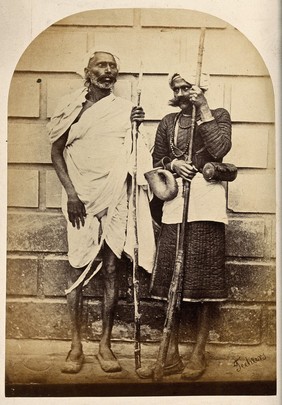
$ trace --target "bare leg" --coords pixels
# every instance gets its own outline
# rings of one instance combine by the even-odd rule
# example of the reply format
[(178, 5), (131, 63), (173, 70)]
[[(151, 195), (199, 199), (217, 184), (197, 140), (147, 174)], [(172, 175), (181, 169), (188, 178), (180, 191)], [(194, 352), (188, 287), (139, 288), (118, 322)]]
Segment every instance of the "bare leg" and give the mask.
[(111, 349), (111, 335), (113, 326), (115, 311), (117, 303), (118, 297), (118, 280), (116, 268), (117, 262), (117, 258), (107, 244), (105, 243), (104, 247), (103, 256), (103, 266), (102, 270), (104, 278), (104, 291), (102, 311), (102, 335), (101, 340), (99, 346), (99, 354), (104, 360), (109, 361), (117, 361)]
[(204, 303), (200, 305), (198, 317), (198, 321), (197, 340), (192, 353), (190, 360), (194, 359), (195, 360), (199, 359), (201, 363), (203, 356), (204, 358), (206, 344), (209, 333), (210, 325), (212, 317), (213, 308), (213, 304), (209, 303)]
[(193, 350), (188, 363), (182, 375), (183, 378), (196, 378), (200, 376), (204, 371), (206, 366), (205, 355), (205, 348), (209, 333), (213, 310), (213, 304), (208, 302), (200, 304), (198, 311), (197, 339)]
[[(83, 303), (82, 284), (81, 284), (71, 292), (67, 295), (67, 303), (70, 316), (71, 324), (72, 342), (71, 346), (71, 350), (69, 358), (73, 361), (80, 357), (82, 353), (81, 335), (82, 313)], [(69, 275), (68, 284), (68, 288), (75, 282), (81, 273), (82, 269), (76, 269), (72, 268)]]
[[(64, 364), (61, 370), (64, 373), (78, 373), (83, 365), (84, 357), (82, 349), (81, 336), (82, 313), (83, 299), (82, 289), (82, 285), (80, 285), (67, 295), (67, 304), (71, 322), (71, 330), (72, 338), (71, 349), (68, 354)], [(76, 281), (80, 274), (82, 269), (77, 269), (71, 268), (68, 279), (68, 288)]]

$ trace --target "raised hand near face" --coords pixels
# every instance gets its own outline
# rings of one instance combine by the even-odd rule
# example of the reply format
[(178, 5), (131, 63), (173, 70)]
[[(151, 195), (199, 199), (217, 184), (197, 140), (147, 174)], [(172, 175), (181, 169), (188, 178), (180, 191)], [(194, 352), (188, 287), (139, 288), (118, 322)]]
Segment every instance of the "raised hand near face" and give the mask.
[(203, 92), (198, 86), (194, 85), (190, 88), (188, 97), (191, 103), (197, 107), (195, 108), (199, 108), (203, 106), (207, 106), (208, 104), (207, 100)]

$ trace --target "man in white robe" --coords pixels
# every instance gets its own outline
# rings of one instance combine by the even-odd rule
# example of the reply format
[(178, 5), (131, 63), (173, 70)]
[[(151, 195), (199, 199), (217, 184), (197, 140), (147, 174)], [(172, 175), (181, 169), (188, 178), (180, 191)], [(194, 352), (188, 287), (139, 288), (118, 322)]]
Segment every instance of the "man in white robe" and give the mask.
[[(144, 119), (144, 110), (140, 107), (134, 107), (130, 101), (115, 96), (112, 92), (118, 73), (117, 58), (110, 53), (100, 51), (92, 53), (85, 71), (85, 88), (78, 90), (63, 100), (48, 125), (52, 149), (51, 154), (54, 167), (63, 187), (62, 208), (68, 222), (68, 255), (71, 268), (68, 282), (67, 299), (72, 328), (72, 344), (61, 372), (76, 373), (80, 371), (84, 358), (81, 340), (82, 288), (100, 268), (104, 276), (104, 289), (102, 321), (102, 335), (99, 347), (98, 359), (103, 370), (107, 372), (121, 371), (121, 366), (111, 349), (111, 335), (118, 296), (118, 289), (116, 265), (124, 250), (131, 257), (133, 248), (130, 237), (134, 233), (127, 226), (132, 223), (130, 213), (128, 213), (128, 196), (127, 177), (131, 170), (131, 128), (134, 121), (139, 125)], [(142, 261), (142, 248), (139, 265), (151, 272), (154, 256), (153, 230), (149, 231), (149, 245), (148, 241), (148, 228), (146, 227), (146, 248), (150, 247)], [(142, 186), (139, 193), (142, 201), (138, 209), (143, 218), (147, 218), (147, 226), (151, 227), (148, 202), (146, 192)], [(149, 153), (141, 147), (142, 139), (138, 139), (140, 149), (144, 155), (140, 160), (144, 166), (144, 170), (150, 169), (151, 161)], [(102, 255), (102, 264), (91, 274), (91, 265), (100, 251)], [(140, 186), (146, 185), (141, 174), (136, 176)]]

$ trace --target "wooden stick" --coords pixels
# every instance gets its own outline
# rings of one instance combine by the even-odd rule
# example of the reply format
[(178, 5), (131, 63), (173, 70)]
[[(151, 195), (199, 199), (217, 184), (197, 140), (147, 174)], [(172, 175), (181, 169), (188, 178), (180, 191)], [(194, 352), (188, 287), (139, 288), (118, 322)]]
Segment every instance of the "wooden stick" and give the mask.
[[(139, 260), (138, 234), (137, 225), (137, 194), (138, 190), (137, 179), (137, 165), (138, 159), (137, 152), (138, 128), (136, 122), (133, 122), (132, 127), (133, 154), (134, 158), (133, 172), (132, 181), (133, 203), (133, 210), (134, 232), (134, 246), (133, 269), (133, 289), (134, 311), (134, 347), (135, 367), (135, 371), (141, 367), (141, 325), (140, 320), (141, 316), (140, 311), (139, 286), (138, 266)], [(141, 62), (139, 75), (137, 87), (137, 106), (140, 106), (140, 103), (142, 87), (141, 88), (143, 74), (142, 69), (142, 62)]]
[[(180, 309), (182, 294), (183, 267), (184, 265), (184, 250), (185, 230), (188, 214), (190, 191), (190, 181), (183, 180), (183, 195), (184, 201), (182, 217), (182, 223), (177, 228), (177, 240), (175, 265), (169, 290), (166, 316), (164, 324), (162, 339), (160, 345), (157, 359), (154, 371), (154, 380), (161, 381), (163, 377), (165, 364), (170, 340), (175, 317), (176, 311)], [(202, 27), (199, 45), (197, 67), (195, 84), (199, 86), (200, 82), (204, 43), (205, 29)], [(193, 104), (192, 115), (192, 119), (191, 138), (188, 151), (188, 157), (187, 162), (191, 164), (192, 162), (192, 154), (193, 140), (195, 128), (196, 108)]]

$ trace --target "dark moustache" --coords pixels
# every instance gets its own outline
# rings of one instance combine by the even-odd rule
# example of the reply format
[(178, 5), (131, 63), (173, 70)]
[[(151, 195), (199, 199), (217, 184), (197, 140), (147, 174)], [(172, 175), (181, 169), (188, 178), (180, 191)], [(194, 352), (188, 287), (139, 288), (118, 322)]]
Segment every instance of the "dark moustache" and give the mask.
[(239, 357), (235, 360), (234, 361), (233, 366), (236, 367), (236, 371), (239, 372), (243, 369), (244, 369), (261, 361), (266, 360), (266, 357), (264, 353), (254, 357), (245, 357), (242, 361), (240, 357)]

